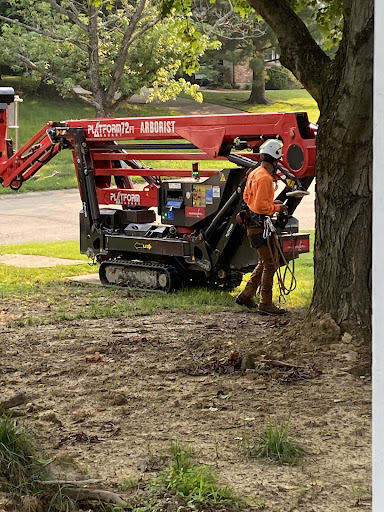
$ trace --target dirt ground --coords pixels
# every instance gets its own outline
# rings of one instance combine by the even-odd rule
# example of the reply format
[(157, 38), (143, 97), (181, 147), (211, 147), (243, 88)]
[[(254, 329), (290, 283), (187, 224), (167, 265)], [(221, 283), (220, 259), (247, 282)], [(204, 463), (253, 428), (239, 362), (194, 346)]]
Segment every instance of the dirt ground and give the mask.
[[(62, 469), (76, 475), (102, 479), (101, 487), (128, 496), (122, 485), (128, 479), (148, 481), (156, 477), (155, 468), (145, 461), (166, 452), (170, 440), (177, 439), (193, 447), (199, 463), (214, 465), (222, 483), (231, 485), (239, 496), (264, 499), (267, 510), (275, 512), (345, 512), (359, 509), (370, 510), (370, 453), (371, 383), (369, 373), (369, 354), (362, 343), (348, 334), (341, 335), (329, 319), (323, 319), (308, 329), (302, 326), (303, 313), (295, 311), (283, 319), (267, 318), (248, 312), (221, 313), (194, 315), (167, 312), (163, 315), (115, 319), (89, 320), (22, 327), (7, 323), (8, 313), (5, 309), (0, 319), (0, 382), (2, 400), (22, 391), (28, 394), (29, 402), (15, 410), (27, 424), (32, 425), (45, 450)], [(247, 458), (242, 451), (242, 440), (258, 436), (269, 423), (289, 420), (291, 436), (304, 447), (307, 453), (303, 463), (298, 467), (281, 466), (272, 461)], [(243, 371), (239, 368), (242, 357)]]

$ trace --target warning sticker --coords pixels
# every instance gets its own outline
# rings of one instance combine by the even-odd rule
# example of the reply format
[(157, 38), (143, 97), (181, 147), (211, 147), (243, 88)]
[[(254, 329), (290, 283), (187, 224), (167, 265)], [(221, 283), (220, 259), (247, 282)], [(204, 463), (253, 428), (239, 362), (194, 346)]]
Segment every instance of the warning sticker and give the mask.
[(226, 175), (222, 174), (220, 180), (220, 181), (225, 182), (226, 180), (225, 176)]
[(206, 186), (202, 185), (194, 185), (193, 188), (193, 206), (198, 207), (205, 207), (206, 205)]
[(183, 188), (182, 187), (180, 182), (169, 182), (168, 184), (168, 188), (171, 190), (172, 189), (174, 190)]

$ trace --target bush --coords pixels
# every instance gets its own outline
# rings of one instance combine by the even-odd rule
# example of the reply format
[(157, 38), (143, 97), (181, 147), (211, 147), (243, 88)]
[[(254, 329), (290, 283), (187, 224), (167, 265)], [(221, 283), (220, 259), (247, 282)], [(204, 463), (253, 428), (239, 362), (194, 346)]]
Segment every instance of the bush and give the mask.
[(267, 72), (266, 85), (266, 89), (271, 90), (278, 90), (287, 89), (289, 79), (287, 70), (285, 68), (278, 66), (272, 66), (266, 70)]
[(300, 83), (289, 70), (281, 66), (274, 65), (266, 69), (267, 74), (266, 83), (266, 89), (270, 90), (297, 89), (302, 87)]

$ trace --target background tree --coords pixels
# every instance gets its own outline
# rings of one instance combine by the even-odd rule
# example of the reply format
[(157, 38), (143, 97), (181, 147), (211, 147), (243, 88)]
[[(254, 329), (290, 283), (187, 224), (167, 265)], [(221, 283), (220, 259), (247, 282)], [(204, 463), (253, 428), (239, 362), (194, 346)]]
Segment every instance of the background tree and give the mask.
[[(209, 46), (207, 36), (202, 36), (192, 49), (188, 49), (189, 40), (180, 41), (179, 34), (184, 22), (175, 15), (172, 19), (161, 20), (154, 1), (146, 0), (119, 0), (111, 6), (107, 1), (97, 7), (86, 0), (44, 0), (32, 3), (27, 0), (8, 0), (6, 14), (1, 8), (2, 32), (0, 39), (3, 50), (0, 57), (0, 63), (12, 65), (18, 71), (27, 71), (52, 83), (64, 97), (78, 85), (91, 91), (91, 97), (81, 95), (81, 99), (93, 105), (98, 116), (105, 116), (133, 94), (139, 92), (143, 86), (153, 87), (153, 95), (167, 99), (183, 91), (201, 100), (196, 86), (192, 86), (183, 79), (175, 79), (184, 59), (187, 67), (196, 66), (198, 56)], [(187, 59), (188, 50), (195, 58)]]
[(215, 37), (221, 42), (221, 49), (217, 52), (210, 52), (211, 61), (215, 62), (220, 58), (236, 64), (248, 60), (253, 77), (251, 91), (248, 102), (252, 104), (267, 104), (268, 102), (265, 96), (265, 83), (267, 76), (265, 67), (268, 53), (273, 49), (277, 49), (278, 43), (274, 34), (268, 26), (255, 11), (248, 11), (246, 19), (236, 10), (232, 0), (219, 0), (213, 3), (208, 0), (194, 0), (192, 4), (193, 18), (204, 33), (210, 38)]
[[(314, 260), (315, 272), (315, 283), (311, 310), (313, 314), (330, 313), (337, 322), (347, 329), (355, 329), (370, 333), (371, 309), (371, 224), (372, 211), (371, 194), (372, 170), (372, 94), (373, 72), (373, 0), (308, 0), (237, 0), (237, 5), (244, 10), (251, 7), (268, 23), (278, 38), (280, 47), (282, 64), (289, 69), (317, 101), (320, 111), (317, 145), (316, 232)], [(313, 9), (317, 23), (333, 42), (341, 41), (334, 55), (329, 55), (319, 46), (306, 25), (296, 13), (305, 7)], [(163, 0), (163, 14), (171, 5), (182, 10), (188, 9), (188, 0)]]

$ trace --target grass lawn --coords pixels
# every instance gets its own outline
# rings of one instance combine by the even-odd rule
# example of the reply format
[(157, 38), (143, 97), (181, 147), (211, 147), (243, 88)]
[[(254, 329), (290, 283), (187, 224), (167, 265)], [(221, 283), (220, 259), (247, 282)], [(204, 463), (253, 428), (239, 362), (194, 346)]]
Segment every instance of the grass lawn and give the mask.
[(292, 90), (272, 90), (266, 91), (266, 96), (270, 103), (269, 105), (251, 105), (246, 103), (251, 91), (227, 90), (229, 91), (203, 91), (204, 102), (212, 103), (234, 108), (248, 112), (257, 113), (274, 112), (297, 111), (301, 112), (304, 111), (308, 113), (310, 121), (316, 123), (319, 116), (319, 111), (315, 101), (305, 89), (296, 89)]
[[(87, 258), (79, 253), (79, 245), (77, 241), (70, 242), (32, 243), (10, 246), (0, 246), (0, 254), (32, 254), (84, 260), (84, 264), (46, 268), (22, 268), (0, 265), (0, 308), (10, 308), (16, 312), (25, 311), (25, 317), (17, 319), (19, 323), (29, 323), (50, 322), (80, 318), (96, 318), (147, 315), (164, 310), (202, 313), (225, 310), (242, 309), (234, 304), (234, 297), (244, 285), (249, 275), (245, 276), (242, 285), (231, 292), (204, 288), (185, 289), (171, 294), (130, 292), (129, 290), (100, 287), (69, 282), (65, 278), (71, 276), (98, 272), (98, 266), (89, 265)], [(313, 280), (312, 252), (301, 256), (295, 263), (295, 272), (298, 282), (297, 288), (287, 299), (287, 307), (308, 307), (312, 296)], [(278, 289), (276, 284), (274, 294), (276, 302), (278, 295)]]

